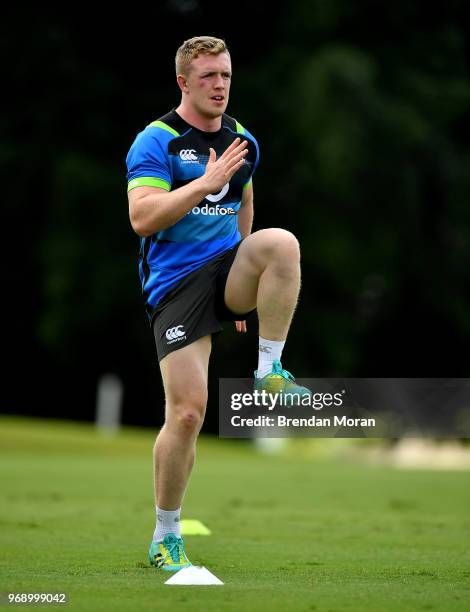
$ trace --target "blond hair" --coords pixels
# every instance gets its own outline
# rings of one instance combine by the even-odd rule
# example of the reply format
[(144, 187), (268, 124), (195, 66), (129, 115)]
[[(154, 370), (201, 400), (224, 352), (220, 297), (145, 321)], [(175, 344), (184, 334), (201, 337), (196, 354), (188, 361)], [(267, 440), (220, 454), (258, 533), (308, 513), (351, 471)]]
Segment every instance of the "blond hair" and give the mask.
[(207, 36), (197, 36), (183, 42), (177, 51), (175, 61), (177, 75), (182, 74), (187, 76), (191, 66), (191, 62), (201, 54), (208, 54), (217, 55), (224, 52), (230, 55), (226, 44), (224, 40), (218, 38)]

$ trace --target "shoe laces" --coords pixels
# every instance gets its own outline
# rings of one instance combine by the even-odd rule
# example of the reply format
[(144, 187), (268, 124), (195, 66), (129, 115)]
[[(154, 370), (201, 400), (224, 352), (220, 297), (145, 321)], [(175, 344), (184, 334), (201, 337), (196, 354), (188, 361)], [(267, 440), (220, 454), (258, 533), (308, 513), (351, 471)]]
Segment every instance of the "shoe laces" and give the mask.
[(184, 552), (184, 548), (182, 540), (177, 538), (170, 538), (165, 543), (165, 547), (168, 552), (167, 554), (171, 557), (172, 561), (177, 564), (180, 562), (180, 559), (184, 560), (185, 556)]
[(272, 374), (275, 374), (280, 375), (287, 380), (291, 380), (291, 381), (295, 382), (295, 379), (293, 375), (288, 371), (282, 368), (281, 362), (278, 360), (274, 360), (273, 363), (272, 370)]

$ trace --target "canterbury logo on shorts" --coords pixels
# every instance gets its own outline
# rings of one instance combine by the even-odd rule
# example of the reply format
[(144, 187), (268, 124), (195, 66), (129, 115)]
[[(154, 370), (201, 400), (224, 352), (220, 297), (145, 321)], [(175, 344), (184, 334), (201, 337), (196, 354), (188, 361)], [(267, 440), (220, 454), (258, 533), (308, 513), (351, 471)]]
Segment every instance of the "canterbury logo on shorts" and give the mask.
[(167, 340), (167, 344), (171, 344), (175, 342), (180, 341), (186, 338), (186, 333), (183, 328), (183, 325), (179, 325), (174, 327), (166, 329), (165, 335)]

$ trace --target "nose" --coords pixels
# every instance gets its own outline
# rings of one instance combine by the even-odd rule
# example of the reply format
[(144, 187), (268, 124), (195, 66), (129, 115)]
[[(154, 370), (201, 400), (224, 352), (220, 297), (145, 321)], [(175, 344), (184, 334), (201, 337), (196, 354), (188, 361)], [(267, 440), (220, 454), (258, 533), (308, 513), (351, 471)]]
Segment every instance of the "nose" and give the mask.
[(214, 86), (219, 89), (224, 87), (224, 80), (221, 74), (217, 75), (215, 81)]

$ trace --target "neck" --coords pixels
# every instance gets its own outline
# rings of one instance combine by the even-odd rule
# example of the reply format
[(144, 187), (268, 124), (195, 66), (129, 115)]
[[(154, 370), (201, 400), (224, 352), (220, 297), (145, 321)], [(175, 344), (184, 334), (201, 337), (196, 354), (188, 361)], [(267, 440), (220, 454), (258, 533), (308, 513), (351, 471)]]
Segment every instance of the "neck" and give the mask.
[(203, 116), (193, 108), (184, 104), (182, 100), (180, 105), (176, 108), (176, 111), (181, 118), (194, 127), (203, 131), (214, 132), (220, 130), (222, 123), (222, 116), (212, 118)]

